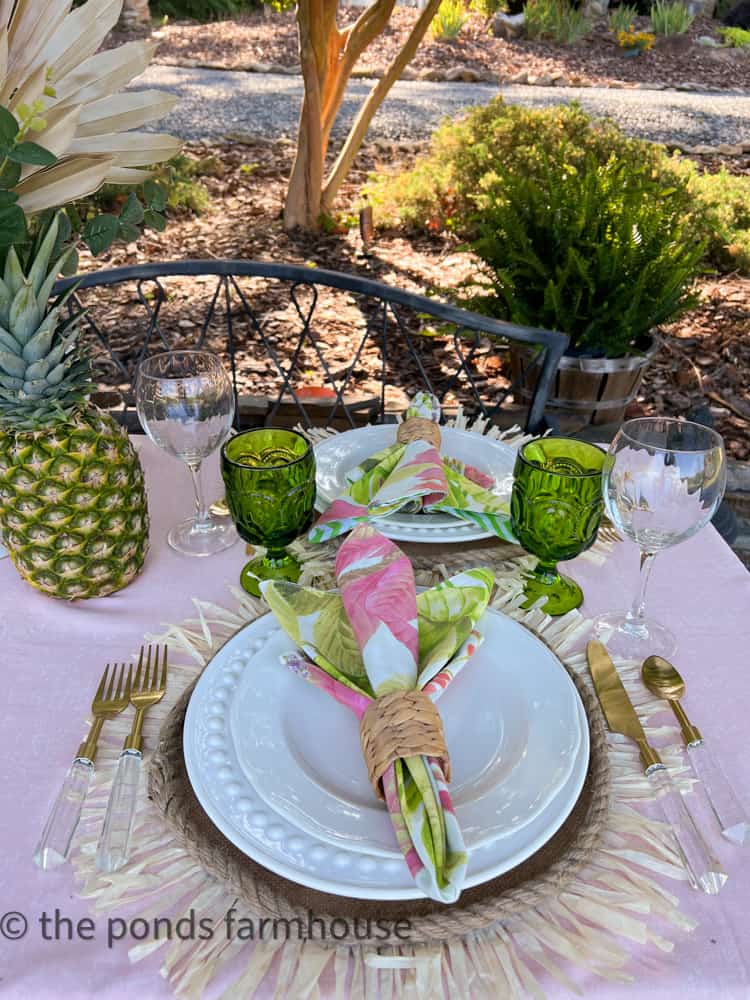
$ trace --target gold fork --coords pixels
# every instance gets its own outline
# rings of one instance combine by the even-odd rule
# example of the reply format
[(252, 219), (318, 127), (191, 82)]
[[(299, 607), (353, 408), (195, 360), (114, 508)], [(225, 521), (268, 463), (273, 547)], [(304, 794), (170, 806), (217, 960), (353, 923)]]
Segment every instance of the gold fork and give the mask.
[(37, 866), (46, 871), (59, 866), (67, 859), (93, 773), (98, 740), (104, 721), (113, 718), (124, 710), (129, 702), (132, 677), (132, 665), (122, 663), (118, 671), (117, 664), (106, 666), (91, 706), (94, 722), (87, 737), (81, 744), (67, 774), (61, 789), (50, 811), (33, 857)]
[(603, 520), (598, 531), (598, 535), (599, 539), (606, 542), (615, 543), (622, 542), (623, 538), (617, 531), (613, 524), (607, 520)]
[(146, 651), (141, 647), (137, 669), (130, 693), (130, 701), (136, 710), (132, 727), (124, 745), (111, 791), (104, 823), (98, 846), (96, 861), (97, 869), (110, 873), (117, 870), (127, 862), (130, 852), (130, 842), (135, 811), (136, 796), (142, 770), (143, 752), (142, 728), (146, 710), (161, 700), (166, 692), (167, 668), (167, 646), (163, 647), (161, 671), (159, 667), (159, 648), (153, 650), (150, 645)]

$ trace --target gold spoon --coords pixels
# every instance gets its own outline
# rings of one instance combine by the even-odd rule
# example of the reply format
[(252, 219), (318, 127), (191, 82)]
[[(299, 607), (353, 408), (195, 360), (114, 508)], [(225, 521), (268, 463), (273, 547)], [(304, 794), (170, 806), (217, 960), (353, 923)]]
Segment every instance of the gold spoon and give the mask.
[(685, 694), (686, 686), (682, 676), (670, 662), (660, 656), (652, 655), (645, 660), (641, 670), (643, 682), (650, 692), (669, 701), (680, 726), (694, 772), (704, 785), (711, 805), (724, 836), (735, 844), (750, 845), (750, 821), (717, 760), (709, 750), (698, 728), (692, 724), (680, 703)]

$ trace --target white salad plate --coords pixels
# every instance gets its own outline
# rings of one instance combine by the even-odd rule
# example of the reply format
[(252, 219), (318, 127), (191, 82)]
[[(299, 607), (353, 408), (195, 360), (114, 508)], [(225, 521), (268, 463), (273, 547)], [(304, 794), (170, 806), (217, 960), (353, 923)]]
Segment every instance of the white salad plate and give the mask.
[[(348, 488), (347, 472), (380, 450), (396, 442), (397, 424), (383, 424), (358, 428), (335, 435), (315, 445), (317, 497), (315, 506), (322, 512)], [(494, 493), (509, 500), (512, 489), (516, 449), (506, 444), (477, 433), (441, 426), (441, 454), (473, 466), (495, 480)], [(464, 521), (445, 513), (405, 514), (398, 512), (376, 521), (380, 533), (394, 540), (430, 542), (462, 542), (495, 536), (493, 532), (482, 529), (472, 522)]]
[[(280, 628), (271, 613), (248, 625), (219, 650), (199, 679), (188, 706), (183, 733), (183, 744), (187, 771), (198, 800), (217, 828), (248, 857), (280, 876), (313, 889), (354, 898), (399, 900), (421, 898), (401, 856), (384, 856), (336, 846), (299, 828), (262, 799), (242, 766), (235, 743), (232, 708), (248, 672), (257, 669), (259, 655)], [(569, 776), (538, 815), (516, 830), (470, 850), (466, 887), (478, 885), (506, 872), (531, 856), (556, 833), (576, 803), (584, 783), (589, 761), (589, 736), (584, 710), (575, 692), (576, 724), (581, 737)], [(323, 737), (330, 757), (344, 764), (339, 731), (327, 731)], [(291, 675), (300, 698), (314, 692), (333, 704), (337, 704), (300, 677)], [(441, 698), (441, 713), (450, 694), (477, 664), (470, 663)], [(476, 719), (484, 710), (482, 698), (474, 705), (468, 731), (474, 732)], [(527, 667), (523, 661), (516, 664), (519, 676)], [(452, 784), (452, 791), (460, 797), (460, 785)], [(462, 759), (458, 746), (453, 754)], [(278, 663), (280, 674), (286, 670)]]
[[(578, 694), (563, 666), (547, 646), (516, 621), (490, 610), (479, 623), (485, 641), (438, 700), (451, 760), (451, 795), (468, 850), (521, 829), (544, 809), (570, 776), (583, 733), (577, 711)], [(373, 794), (360, 748), (359, 723), (353, 712), (279, 663), (280, 656), (296, 647), (279, 625), (248, 662), (230, 709), (230, 731), (241, 769), (266, 804), (298, 828), (324, 842), (348, 850), (387, 857), (401, 857), (388, 814)]]

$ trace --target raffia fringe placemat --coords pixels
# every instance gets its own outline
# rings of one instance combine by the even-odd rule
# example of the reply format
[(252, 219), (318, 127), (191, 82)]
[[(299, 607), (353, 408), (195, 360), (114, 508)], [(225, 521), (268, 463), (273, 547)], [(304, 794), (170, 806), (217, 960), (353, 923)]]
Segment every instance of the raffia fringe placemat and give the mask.
[[(95, 871), (95, 851), (118, 753), (128, 729), (128, 720), (113, 721), (101, 746), (95, 786), (85, 805), (80, 850), (72, 860), (95, 912), (113, 911), (153, 922), (155, 917), (190, 918), (191, 911), (217, 929), (209, 940), (147, 939), (128, 950), (133, 962), (164, 948), (162, 971), (179, 997), (201, 997), (208, 984), (231, 969), (236, 975), (220, 998), (230, 1000), (252, 996), (260, 983), (271, 984), (274, 997), (316, 997), (321, 984), (338, 997), (499, 997), (544, 996), (536, 978), (540, 968), (571, 990), (571, 965), (607, 979), (629, 981), (625, 967), (633, 944), (668, 953), (674, 945), (653, 927), (667, 922), (686, 932), (694, 926), (661, 881), (685, 878), (666, 829), (632, 806), (651, 797), (650, 785), (640, 772), (637, 755), (631, 746), (608, 735), (609, 802), (593, 842), (578, 845), (588, 855), (571, 875), (551, 865), (542, 884), (522, 886), (507, 914), (489, 922), (480, 908), (481, 925), (431, 944), (379, 950), (369, 946), (326, 948), (312, 942), (227, 940), (221, 930), (228, 909), (236, 907), (236, 920), (256, 920), (272, 911), (279, 897), (259, 891), (257, 907), (239, 899), (237, 888), (208, 873), (164, 819), (160, 806), (149, 801), (145, 782), (139, 793), (131, 862), (124, 870), (111, 876)], [(147, 637), (170, 645), (170, 680), (166, 698), (146, 716), (145, 746), (156, 746), (162, 725), (218, 648), (241, 627), (268, 609), (236, 589), (237, 610), (195, 600), (198, 618), (170, 628), (165, 635)], [(539, 634), (558, 655), (592, 701), (583, 653), (578, 652), (589, 631), (588, 623), (575, 611), (560, 619), (550, 619), (538, 610), (520, 611), (518, 589), (509, 573), (504, 588), (492, 604)], [(645, 726), (648, 736), (671, 741), (662, 754), (675, 775), (684, 775), (676, 728)], [(635, 667), (620, 669), (642, 719), (662, 709), (639, 688)]]
[[(652, 798), (650, 784), (641, 772), (635, 747), (607, 733), (606, 765), (596, 772), (597, 752), (604, 762), (602, 735), (582, 649), (591, 629), (578, 611), (552, 620), (537, 608), (522, 611), (522, 572), (534, 561), (512, 546), (480, 541), (461, 550), (403, 546), (414, 560), (417, 583), (427, 586), (468, 565), (491, 564), (499, 586), (493, 605), (534, 631), (556, 652), (575, 680), (592, 720), (593, 769), (581, 800), (553, 844), (554, 856), (544, 855), (510, 875), (503, 888), (504, 908), (499, 908), (490, 888), (465, 891), (460, 931), (446, 925), (452, 907), (421, 915), (422, 943), (384, 949), (365, 944), (327, 948), (309, 941), (229, 939), (220, 932), (227, 913), (234, 906), (237, 920), (256, 920), (274, 911), (290, 883), (283, 881), (269, 892), (270, 872), (263, 882), (254, 877), (249, 899), (225, 868), (210, 874), (216, 857), (197, 860), (162, 814), (170, 808), (159, 790), (166, 788), (162, 754), (151, 776), (158, 802), (150, 802), (145, 782), (139, 791), (130, 864), (112, 876), (95, 871), (95, 853), (117, 760), (130, 721), (121, 717), (108, 723), (101, 741), (94, 787), (84, 807), (78, 848), (72, 863), (95, 912), (114, 912), (149, 923), (156, 918), (190, 919), (191, 913), (217, 931), (204, 940), (162, 935), (148, 937), (128, 950), (133, 962), (163, 948), (162, 974), (179, 997), (197, 998), (220, 977), (227, 983), (220, 1000), (245, 1000), (259, 989), (278, 998), (318, 997), (322, 989), (336, 997), (428, 998), (545, 996), (538, 981), (540, 971), (577, 993), (569, 975), (575, 967), (608, 980), (630, 981), (626, 965), (636, 944), (651, 962), (674, 947), (655, 927), (690, 931), (694, 926), (662, 884), (664, 879), (686, 879), (667, 829), (633, 807)], [(194, 599), (197, 617), (144, 638), (170, 646), (170, 676), (166, 698), (146, 714), (145, 747), (155, 747), (165, 721), (179, 719), (190, 688), (222, 643), (268, 608), (234, 588), (235, 610)], [(617, 665), (651, 739), (655, 739), (674, 776), (688, 784), (677, 731), (673, 726), (655, 727), (647, 721), (663, 707), (640, 686), (635, 665)], [(331, 582), (336, 545), (324, 550), (299, 544), (304, 582), (322, 587)], [(603, 563), (610, 547), (597, 543), (587, 557)]]

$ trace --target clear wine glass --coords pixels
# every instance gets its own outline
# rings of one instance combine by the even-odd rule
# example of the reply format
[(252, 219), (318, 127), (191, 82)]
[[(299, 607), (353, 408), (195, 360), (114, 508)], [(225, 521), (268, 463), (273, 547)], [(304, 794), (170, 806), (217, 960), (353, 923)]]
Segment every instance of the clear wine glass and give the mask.
[(204, 501), (200, 473), (202, 461), (220, 446), (230, 431), (234, 414), (234, 394), (232, 384), (218, 356), (204, 350), (177, 350), (145, 358), (139, 366), (136, 387), (136, 407), (142, 427), (153, 442), (167, 453), (184, 461), (190, 469), (195, 493), (196, 514), (174, 526), (168, 533), (169, 544), (184, 555), (207, 556), (223, 550), (236, 542), (238, 537), (231, 519), (214, 517)]
[(671, 656), (677, 647), (676, 639), (669, 629), (645, 615), (645, 594), (652, 566), (657, 553), (694, 535), (710, 521), (722, 499), (726, 483), (726, 459), (722, 437), (711, 429), (697, 423), (671, 418), (656, 417), (634, 419), (624, 423), (611, 443), (603, 472), (604, 501), (607, 512), (619, 532), (637, 543), (641, 549), (639, 589), (631, 608), (627, 613), (617, 612), (602, 615), (594, 621), (595, 632), (613, 653), (642, 662), (649, 655)]

